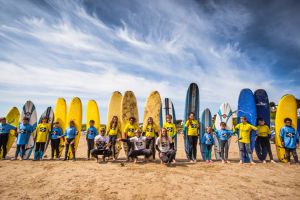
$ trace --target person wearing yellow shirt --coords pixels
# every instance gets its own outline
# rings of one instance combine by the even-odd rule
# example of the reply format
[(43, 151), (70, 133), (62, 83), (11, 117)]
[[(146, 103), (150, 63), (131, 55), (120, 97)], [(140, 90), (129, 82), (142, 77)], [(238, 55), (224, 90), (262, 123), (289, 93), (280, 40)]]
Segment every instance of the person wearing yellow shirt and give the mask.
[(264, 119), (260, 118), (258, 119), (257, 134), (256, 141), (256, 145), (259, 145), (261, 149), (261, 156), (259, 159), (265, 164), (266, 162), (267, 154), (269, 154), (270, 160), (271, 163), (275, 163), (275, 161), (273, 159), (270, 142), (269, 140), (270, 136), (270, 130), (268, 126), (265, 123)]
[(41, 123), (39, 124), (38, 125), (36, 129), (35, 146), (34, 160), (42, 160), (45, 148), (45, 145), (47, 141), (49, 133), (51, 132), (51, 128), (49, 124), (47, 123), (48, 119), (47, 117), (43, 117)]
[[(239, 130), (239, 138), (238, 138), (240, 154), (240, 164), (243, 164), (243, 157), (244, 159), (247, 152), (250, 158), (250, 162), (251, 164), (255, 164), (255, 162), (253, 160), (252, 152), (250, 144), (250, 138), (251, 132), (252, 130), (256, 131), (257, 129), (256, 127), (248, 123), (246, 118), (247, 117), (243, 116), (239, 119), (241, 119), (241, 123), (240, 123), (237, 125), (236, 125), (235, 129)], [(244, 150), (245, 148), (246, 152)]]
[(135, 117), (130, 117), (129, 122), (125, 125), (124, 129), (124, 133), (125, 139), (128, 139), (129, 141), (125, 142), (127, 143), (127, 161), (129, 161), (129, 154), (133, 149), (134, 151), (134, 146), (132, 142), (130, 142), (130, 139), (130, 138), (135, 137), (135, 133), (138, 128), (138, 124), (137, 126)]
[(113, 117), (110, 123), (108, 128), (107, 133), (109, 137), (109, 141), (111, 142), (110, 150), (112, 151), (113, 159), (114, 160), (116, 160), (116, 144), (118, 135), (122, 134), (121, 133), (121, 127), (117, 116), (113, 116)]
[(150, 149), (152, 152), (153, 160), (155, 160), (155, 137), (159, 136), (158, 135), (158, 130), (156, 125), (153, 121), (153, 118), (151, 117), (149, 117), (147, 121), (147, 125), (143, 128), (143, 135), (147, 138), (146, 143), (146, 149)]
[(173, 122), (172, 124), (172, 115), (167, 115), (166, 118), (166, 122), (167, 123), (163, 124), (163, 128), (167, 130), (167, 136), (171, 138), (172, 139), (172, 143), (170, 143), (170, 148), (174, 150), (175, 152), (174, 160), (172, 162), (176, 163), (175, 159), (176, 153), (175, 142), (174, 144), (175, 140), (174, 138), (176, 137), (177, 131), (176, 126)]
[(199, 133), (199, 122), (193, 118), (195, 118), (195, 115), (192, 111), (189, 115), (188, 119), (185, 124), (184, 129), (187, 133), (189, 145), (190, 145), (188, 156), (188, 160), (192, 163), (196, 163), (197, 149), (197, 144)]

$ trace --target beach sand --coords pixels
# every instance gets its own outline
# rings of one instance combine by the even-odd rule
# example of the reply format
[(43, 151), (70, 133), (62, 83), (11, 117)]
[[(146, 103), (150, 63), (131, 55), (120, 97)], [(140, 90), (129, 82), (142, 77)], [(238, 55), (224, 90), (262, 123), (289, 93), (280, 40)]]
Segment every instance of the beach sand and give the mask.
[[(183, 139), (180, 134), (177, 157), (178, 161), (175, 166), (171, 167), (162, 166), (159, 161), (152, 163), (140, 163), (136, 164), (130, 163), (121, 164), (124, 160), (124, 152), (120, 156), (120, 160), (103, 164), (97, 164), (95, 160), (86, 161), (86, 142), (83, 135), (81, 139), (77, 153), (78, 160), (76, 162), (68, 161), (50, 161), (46, 158), (45, 160), (40, 162), (26, 161), (0, 161), (0, 199), (120, 199), (196, 199), (257, 199), (300, 199), (300, 165), (289, 165), (281, 163), (273, 164), (269, 163), (265, 164), (258, 163), (255, 167), (248, 164), (238, 165), (238, 157), (237, 144), (233, 142), (230, 149), (230, 156), (232, 163), (224, 165), (219, 162), (208, 164), (200, 160), (195, 164), (190, 164), (185, 161), (185, 154), (183, 148)], [(12, 148), (9, 154), (10, 158), (14, 153), (16, 148)], [(200, 158), (200, 153), (198, 147), (198, 158)], [(45, 154), (49, 154), (50, 147)], [(274, 145), (272, 145), (273, 152), (275, 149)], [(274, 151), (274, 155), (277, 160), (276, 155)]]

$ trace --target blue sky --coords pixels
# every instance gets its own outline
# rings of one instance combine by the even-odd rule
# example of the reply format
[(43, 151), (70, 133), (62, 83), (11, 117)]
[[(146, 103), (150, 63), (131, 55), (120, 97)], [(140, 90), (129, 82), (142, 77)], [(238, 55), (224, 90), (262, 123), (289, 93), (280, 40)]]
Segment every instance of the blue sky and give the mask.
[(283, 94), (291, 93), (300, 98), (300, 15), (300, 2), (295, 0), (253, 1), (241, 1), (145, 0), (63, 1), (16, 1), (0, 0), (0, 115), (4, 116), (12, 105), (21, 108), (25, 101), (31, 99), (36, 105), (40, 115), (48, 105), (55, 106), (55, 102), (58, 97), (65, 97), (68, 102), (74, 96), (80, 97), (85, 108), (89, 99), (96, 99), (100, 107), (101, 122), (105, 122), (108, 103), (111, 93), (116, 90), (123, 92), (130, 90), (134, 91), (138, 99), (140, 116), (142, 116), (145, 100), (151, 91), (158, 90), (163, 98), (168, 96), (173, 100), (178, 118), (183, 116), (185, 95), (189, 84), (194, 81), (200, 86), (201, 111), (208, 106), (214, 114), (222, 102), (229, 102), (234, 110), (237, 106), (237, 101), (240, 90), (244, 88), (256, 89), (261, 88), (266, 89), (271, 100), (277, 102)]

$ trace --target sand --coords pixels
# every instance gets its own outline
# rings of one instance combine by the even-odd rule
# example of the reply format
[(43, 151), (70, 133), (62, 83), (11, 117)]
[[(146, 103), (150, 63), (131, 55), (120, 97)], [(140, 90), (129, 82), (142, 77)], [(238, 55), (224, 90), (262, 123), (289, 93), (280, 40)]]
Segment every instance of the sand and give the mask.
[[(183, 148), (183, 139), (180, 135), (179, 140), (178, 161), (175, 166), (171, 167), (160, 165), (158, 161), (154, 163), (141, 163), (137, 164), (129, 163), (121, 164), (124, 160), (124, 153), (122, 153), (119, 161), (113, 163), (97, 164), (95, 160), (86, 161), (86, 142), (82, 136), (78, 151), (78, 159), (76, 162), (68, 161), (51, 161), (46, 159), (40, 162), (26, 161), (0, 161), (0, 199), (115, 199), (206, 199), (286, 199), (293, 200), (300, 199), (300, 165), (289, 165), (281, 163), (273, 164), (270, 163), (264, 164), (259, 163), (254, 166), (247, 164), (240, 166), (238, 160), (237, 143), (232, 143), (230, 151), (230, 156), (232, 163), (224, 165), (219, 162), (208, 164), (200, 160), (195, 164), (190, 164), (185, 161), (185, 154)], [(13, 147), (9, 153), (9, 156), (13, 156), (15, 149)], [(271, 145), (274, 151), (275, 146)]]

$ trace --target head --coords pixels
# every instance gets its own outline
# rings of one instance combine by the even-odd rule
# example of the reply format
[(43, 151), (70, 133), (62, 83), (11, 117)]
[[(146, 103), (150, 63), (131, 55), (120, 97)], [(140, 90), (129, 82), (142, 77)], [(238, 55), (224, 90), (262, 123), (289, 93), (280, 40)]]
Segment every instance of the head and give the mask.
[(222, 122), (221, 121), (220, 126), (222, 130), (226, 129), (226, 123), (225, 122)]
[(194, 120), (195, 116), (194, 112), (191, 112), (189, 115), (189, 119), (192, 120)]
[(0, 122), (3, 124), (7, 123), (6, 122), (6, 118), (4, 117), (2, 118), (0, 118)]
[(284, 121), (285, 125), (288, 126), (292, 126), (292, 119), (288, 118), (285, 118)]
[(147, 124), (153, 124), (153, 118), (151, 117), (149, 117), (147, 122), (149, 123)]
[(117, 123), (118, 121), (118, 117), (117, 116), (113, 116), (112, 121), (112, 122)]
[(89, 126), (92, 127), (94, 127), (95, 123), (95, 121), (94, 120), (90, 120), (89, 122)]
[(162, 128), (160, 132), (161, 137), (166, 137), (167, 135), (167, 129), (163, 128)]
[(143, 132), (139, 129), (138, 128), (135, 132), (136, 137), (141, 137), (142, 133)]
[(28, 124), (29, 122), (29, 118), (25, 117), (23, 119), (23, 124)]
[(265, 125), (265, 122), (263, 118), (259, 118), (258, 121), (258, 125), (262, 126)]
[(240, 119), (242, 123), (247, 123), (247, 119), (246, 116), (242, 116)]
[(42, 123), (47, 123), (48, 122), (48, 118), (47, 117), (43, 117), (42, 119)]
[(129, 124), (134, 124), (136, 121), (135, 117), (130, 117), (129, 122), (131, 123)]
[(169, 123), (173, 122), (172, 121), (172, 115), (167, 115), (166, 117), (166, 121)]
[(75, 123), (72, 119), (69, 123), (70, 127), (75, 127)]
[(59, 127), (59, 122), (57, 121), (54, 122), (54, 127), (57, 128)]
[(206, 133), (211, 133), (212, 132), (212, 128), (208, 126), (207, 128), (206, 126)]
[(105, 135), (105, 128), (101, 128), (100, 131), (100, 135), (103, 136)]
[(110, 128), (115, 127), (117, 126), (118, 122), (118, 117), (117, 116), (113, 116), (113, 117), (110, 123)]

